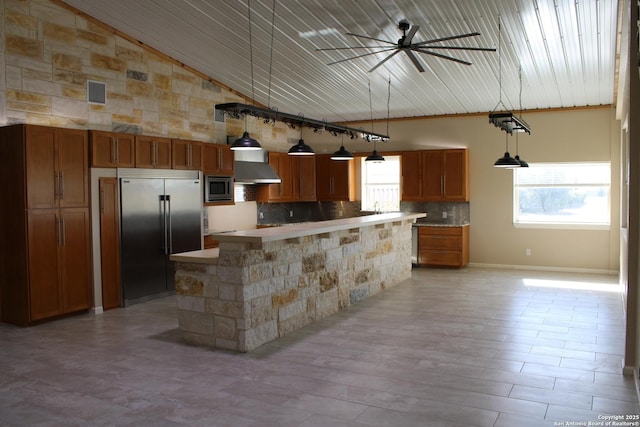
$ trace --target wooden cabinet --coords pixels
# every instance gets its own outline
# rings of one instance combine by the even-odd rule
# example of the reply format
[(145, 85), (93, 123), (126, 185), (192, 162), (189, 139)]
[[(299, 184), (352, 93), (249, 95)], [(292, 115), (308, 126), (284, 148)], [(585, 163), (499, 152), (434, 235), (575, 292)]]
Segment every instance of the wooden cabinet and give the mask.
[(102, 167), (106, 168), (123, 167), (135, 167), (135, 135), (101, 131), (90, 131), (90, 135), (91, 167)]
[(309, 201), (316, 201), (316, 161), (315, 156), (292, 156), (287, 153), (283, 153), (269, 152), (269, 164), (281, 179), (281, 183), (277, 184), (271, 184), (264, 186), (259, 186), (257, 190), (257, 200), (263, 202), (286, 202)]
[(420, 226), (418, 234), (419, 238), (418, 247), (418, 264), (426, 266), (439, 266), (462, 267), (466, 266), (469, 261), (469, 226), (452, 227)]
[(234, 155), (229, 145), (205, 143), (203, 143), (202, 162), (202, 169), (205, 175), (234, 176)]
[(437, 202), (448, 201), (452, 202), (461, 201), (469, 201), (468, 164), (468, 151), (464, 149), (454, 149), (450, 150), (428, 150), (402, 153), (402, 201), (430, 201)]
[(137, 135), (135, 139), (135, 167), (140, 168), (150, 168), (171, 169), (171, 140), (167, 138)]
[(191, 170), (202, 170), (202, 158), (203, 144), (202, 142), (183, 140), (179, 140), (173, 139), (171, 145), (172, 149), (171, 158), (172, 169)]
[(120, 249), (119, 208), (118, 191), (118, 178), (99, 178), (100, 240), (102, 294), (102, 306), (104, 310), (120, 307), (122, 304), (121, 298)]
[(354, 160), (343, 161), (331, 160), (331, 155), (318, 155), (316, 158), (316, 193), (318, 201), (350, 201), (355, 200), (355, 185)]
[(0, 215), (0, 288), (2, 308), (2, 321), (22, 325), (61, 315), (88, 309), (92, 302), (90, 251), (90, 220), (88, 204), (88, 172), (89, 158), (88, 135), (87, 131), (27, 125), (16, 125), (0, 128), (0, 156), (6, 164), (0, 170), (0, 195), (4, 203)]

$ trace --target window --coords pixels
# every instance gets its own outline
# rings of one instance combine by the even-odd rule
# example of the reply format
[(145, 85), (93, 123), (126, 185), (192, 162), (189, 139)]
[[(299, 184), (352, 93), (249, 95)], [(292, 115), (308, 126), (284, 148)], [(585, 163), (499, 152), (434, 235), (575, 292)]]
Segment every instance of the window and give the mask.
[(610, 223), (610, 163), (606, 162), (592, 163), (562, 163), (530, 164), (530, 168), (514, 168), (514, 225), (544, 225), (568, 228), (589, 228), (608, 227)]
[(361, 209), (365, 211), (382, 211), (386, 212), (395, 211), (399, 211), (400, 195), (400, 156), (385, 156), (385, 161), (381, 162), (366, 162), (364, 156), (362, 159), (362, 189), (362, 204)]

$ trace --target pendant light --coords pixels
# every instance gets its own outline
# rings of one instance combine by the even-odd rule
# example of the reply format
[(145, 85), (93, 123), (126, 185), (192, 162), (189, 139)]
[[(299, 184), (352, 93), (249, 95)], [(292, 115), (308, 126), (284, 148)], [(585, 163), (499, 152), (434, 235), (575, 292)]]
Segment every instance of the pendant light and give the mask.
[[(231, 150), (241, 150), (245, 151), (254, 150), (260, 150), (262, 145), (255, 139), (250, 137), (247, 128), (247, 112), (244, 116), (245, 126), (245, 130), (242, 137), (236, 140), (230, 147)], [(250, 62), (252, 97), (252, 104), (255, 104), (254, 85), (253, 63), (252, 46), (252, 34), (251, 29), (252, 25), (251, 16), (251, 0), (247, 0), (248, 9), (249, 31), (249, 40)]]
[(508, 133), (505, 133), (506, 143), (505, 141), (506, 150), (503, 157), (499, 158), (494, 164), (495, 167), (506, 168), (510, 168), (519, 167), (520, 165), (517, 159), (513, 158), (508, 151)]
[(353, 154), (345, 149), (344, 144), (344, 133), (342, 136), (342, 141), (341, 146), (339, 150), (333, 153), (331, 157), (332, 160), (348, 160), (353, 159)]
[(300, 126), (300, 138), (297, 144), (293, 145), (289, 150), (288, 153), (290, 155), (302, 156), (303, 155), (315, 155), (314, 150), (310, 146), (306, 144), (302, 138), (302, 126)]
[[(366, 157), (364, 161), (371, 162), (376, 162), (376, 163), (380, 162), (385, 161), (384, 157), (376, 151), (376, 139), (374, 139), (374, 148), (372, 154)], [(371, 119), (372, 131), (373, 133), (373, 115), (371, 95), (370, 79), (369, 81), (369, 93), (370, 113)], [(390, 93), (390, 79), (389, 81), (389, 95)], [(368, 142), (371, 138), (367, 138)], [(389, 101), (388, 104), (389, 106)]]

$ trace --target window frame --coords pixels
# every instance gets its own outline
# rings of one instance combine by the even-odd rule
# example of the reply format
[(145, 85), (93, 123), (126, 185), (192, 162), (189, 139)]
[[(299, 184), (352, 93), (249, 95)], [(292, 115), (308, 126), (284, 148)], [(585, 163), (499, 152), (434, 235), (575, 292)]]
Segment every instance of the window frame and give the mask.
[(387, 185), (397, 185), (397, 193), (398, 203), (395, 210), (390, 210), (380, 206), (378, 209), (365, 206), (365, 202), (367, 202), (366, 191), (367, 182), (366, 177), (366, 169), (367, 163), (364, 156), (360, 158), (361, 164), (360, 182), (361, 202), (361, 211), (368, 212), (376, 211), (387, 212), (396, 212), (400, 211), (401, 193), (401, 177), (402, 171), (401, 166), (401, 155), (397, 154), (385, 154), (385, 162), (390, 161), (390, 158), (394, 158), (395, 162), (397, 157), (398, 171), (398, 181)]
[(547, 166), (552, 166), (559, 167), (563, 165), (569, 166), (584, 165), (606, 165), (609, 169), (609, 178), (608, 182), (600, 184), (608, 187), (607, 208), (607, 222), (557, 222), (552, 221), (546, 222), (527, 221), (523, 222), (519, 221), (519, 199), (518, 192), (519, 188), (541, 186), (552, 188), (581, 187), (591, 187), (599, 185), (594, 183), (586, 184), (574, 184), (570, 183), (554, 184), (526, 185), (518, 185), (518, 168), (513, 168), (512, 217), (512, 223), (515, 228), (548, 229), (589, 230), (611, 230), (611, 192), (612, 188), (611, 165), (611, 161), (582, 161), (580, 162), (542, 162), (529, 164), (531, 168)]

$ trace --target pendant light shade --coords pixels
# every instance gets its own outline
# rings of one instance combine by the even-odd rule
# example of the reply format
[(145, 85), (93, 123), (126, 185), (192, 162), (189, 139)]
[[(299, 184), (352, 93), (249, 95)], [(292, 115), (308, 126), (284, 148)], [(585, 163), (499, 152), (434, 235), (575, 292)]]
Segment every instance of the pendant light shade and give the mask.
[(509, 152), (505, 152), (503, 157), (499, 158), (494, 164), (495, 167), (508, 168), (512, 168), (521, 166), (517, 159), (511, 157)]
[(525, 167), (525, 168), (529, 167), (529, 165), (525, 160), (521, 159), (519, 155), (517, 155), (513, 158), (519, 163), (519, 167)]
[(384, 157), (381, 155), (374, 149), (371, 155), (368, 156), (365, 160), (365, 161), (376, 162), (380, 162), (385, 161)]
[(245, 131), (242, 137), (237, 139), (231, 146), (231, 150), (260, 150), (261, 146), (258, 141), (250, 137), (248, 132)]
[(315, 154), (313, 149), (302, 140), (304, 139), (300, 139), (297, 144), (294, 145), (289, 149), (288, 154), (291, 155), (313, 155)]
[(332, 160), (349, 160), (353, 158), (353, 154), (344, 148), (343, 144), (338, 151), (334, 152), (332, 156), (331, 157)]

